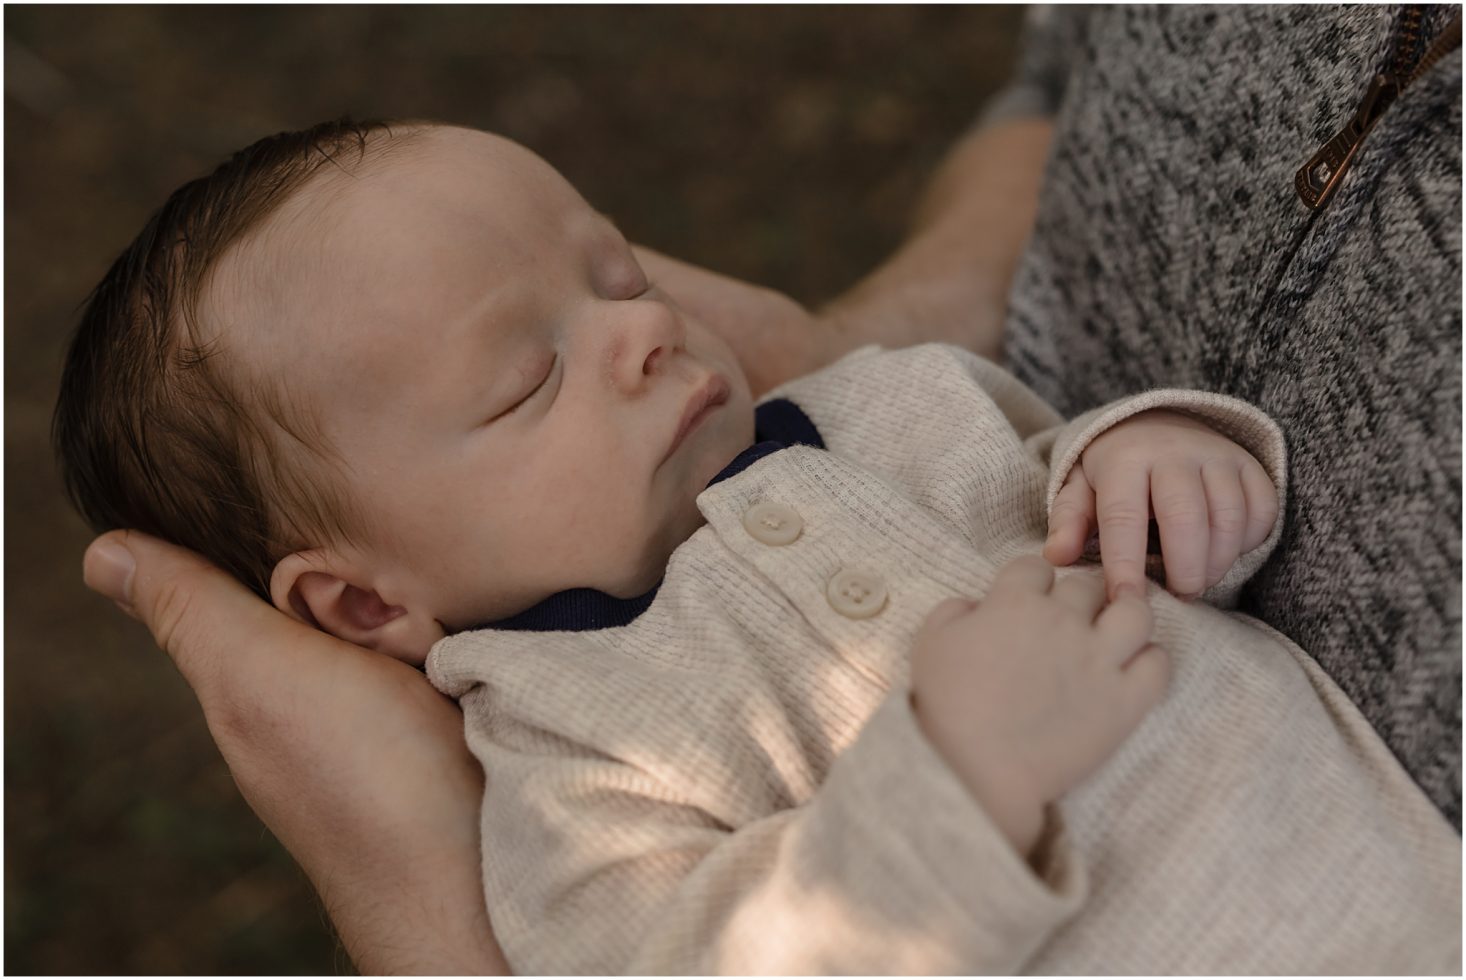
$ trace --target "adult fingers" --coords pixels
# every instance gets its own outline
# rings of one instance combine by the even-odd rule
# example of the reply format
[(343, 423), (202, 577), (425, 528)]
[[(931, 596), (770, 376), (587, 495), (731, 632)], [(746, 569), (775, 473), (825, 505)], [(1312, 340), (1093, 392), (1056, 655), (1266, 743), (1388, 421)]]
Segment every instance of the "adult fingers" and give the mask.
[(1049, 533), (1043, 552), (1043, 557), (1055, 566), (1069, 565), (1079, 558), (1094, 525), (1095, 515), (1095, 502), (1094, 491), (1083, 471), (1082, 463), (1075, 463), (1056, 498), (1049, 516)]
[(1243, 538), (1242, 551), (1247, 552), (1260, 545), (1271, 533), (1279, 514), (1279, 506), (1276, 488), (1264, 469), (1253, 457), (1249, 456), (1243, 460), (1241, 468), (1241, 481), (1247, 504), (1247, 523)]
[(1046, 561), (1037, 555), (1025, 555), (1008, 563), (998, 572), (988, 593), (988, 600), (1007, 594), (1024, 592), (1046, 594), (1052, 585), (1054, 577), (1054, 568)]
[(1210, 537), (1208, 529), (1208, 504), (1200, 471), (1190, 465), (1163, 465), (1153, 470), (1151, 478), (1151, 500), (1158, 526), (1168, 589), (1179, 596), (1192, 597), (1201, 593), (1206, 585), (1206, 563)]
[(282, 648), (320, 634), (278, 612), (222, 570), (192, 552), (139, 532), (123, 530), (105, 533), (90, 545), (82, 561), (85, 584), (112, 599), (149, 629), (157, 645), (170, 655), (187, 681), (202, 696), (216, 678), (219, 658), (239, 656), (246, 649), (260, 649), (260, 640), (272, 639)]
[(1110, 599), (1117, 599), (1123, 591), (1133, 590), (1135, 595), (1143, 595), (1145, 586), (1144, 566), (1150, 513), (1150, 472), (1146, 467), (1135, 465), (1117, 465), (1109, 467), (1095, 482), (1097, 514), (1102, 560)]
[(1221, 580), (1236, 561), (1240, 553), (1246, 526), (1247, 507), (1239, 470), (1229, 461), (1209, 460), (1202, 466), (1202, 476), (1210, 521), (1210, 539), (1206, 564), (1206, 588)]
[(194, 688), (216, 741), (243, 796), (314, 882), (341, 936), (363, 972), (508, 973), (482, 905), (478, 808), (483, 789), (483, 773), (464, 742), (462, 714), (407, 664), (332, 638), (284, 615), (197, 555), (137, 532), (118, 531), (98, 537), (84, 557), (84, 580), (145, 624)]
[(1102, 576), (1086, 571), (1081, 571), (1061, 577), (1054, 586), (1051, 593), (1054, 598), (1079, 614), (1088, 622), (1092, 622), (1105, 604), (1105, 587)]

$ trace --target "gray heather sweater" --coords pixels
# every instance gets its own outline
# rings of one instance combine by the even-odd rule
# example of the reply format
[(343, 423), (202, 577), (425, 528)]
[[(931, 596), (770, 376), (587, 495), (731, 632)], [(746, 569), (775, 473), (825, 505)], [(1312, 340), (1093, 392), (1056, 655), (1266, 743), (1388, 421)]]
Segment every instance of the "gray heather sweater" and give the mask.
[[(1275, 626), (1306, 649), (1350, 696), (1421, 786), (1459, 829), (1461, 794), (1460, 474), (1461, 342), (1461, 52), (1447, 55), (1406, 90), (1369, 134), (1333, 200), (1315, 213), (1294, 192), (1294, 172), (1355, 113), (1373, 74), (1392, 62), (1405, 15), (1399, 6), (1148, 7), (1035, 9), (1018, 78), (986, 118), (1055, 112), (1056, 132), (1034, 235), (1015, 279), (1005, 358), (1012, 371), (1067, 417), (1135, 391), (1174, 386), (1229, 394), (1255, 404), (1280, 424), (1292, 449), (1283, 537), (1273, 557), (1242, 593), (1239, 608)], [(1461, 8), (1424, 7), (1421, 51)]]

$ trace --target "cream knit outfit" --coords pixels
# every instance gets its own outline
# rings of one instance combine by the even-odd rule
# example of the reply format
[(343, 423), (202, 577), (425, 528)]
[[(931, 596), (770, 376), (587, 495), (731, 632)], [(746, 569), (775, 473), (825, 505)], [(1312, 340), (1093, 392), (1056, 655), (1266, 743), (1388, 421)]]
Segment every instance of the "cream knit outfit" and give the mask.
[[(1283, 434), (1263, 414), (1232, 398), (1192, 391), (1151, 391), (1064, 421), (1010, 374), (971, 353), (937, 344), (893, 351), (866, 348), (769, 394), (793, 400), (816, 424), (827, 450), (793, 445), (706, 489), (696, 501), (708, 522), (676, 550), (651, 606), (627, 626), (579, 632), (472, 631), (440, 641), (427, 660), (431, 681), (462, 703), (469, 745), (488, 774), (482, 821), (486, 898), (496, 934), (517, 973), (1460, 973), (1460, 840), (1335, 685), (1297, 646), (1261, 622), (1222, 610), (1273, 550), (1278, 528), (1199, 602), (1183, 603), (1151, 584), (1155, 640), (1172, 654), (1168, 694), (1101, 769), (1051, 808), (1036, 872), (1013, 850), (916, 728), (908, 697), (910, 643), (930, 610), (948, 596), (983, 597), (1003, 563), (1042, 550), (1050, 506), (1069, 469), (1092, 440), (1125, 417), (1158, 406), (1191, 413), (1248, 448), (1286, 494)], [(876, 616), (850, 619), (826, 593), (831, 577), (853, 567), (885, 584), (889, 596)], [(744, 527), (744, 513), (763, 500), (791, 507), (803, 521), (800, 537), (785, 545), (765, 544)], [(1101, 575), (1086, 561), (1057, 575)]]

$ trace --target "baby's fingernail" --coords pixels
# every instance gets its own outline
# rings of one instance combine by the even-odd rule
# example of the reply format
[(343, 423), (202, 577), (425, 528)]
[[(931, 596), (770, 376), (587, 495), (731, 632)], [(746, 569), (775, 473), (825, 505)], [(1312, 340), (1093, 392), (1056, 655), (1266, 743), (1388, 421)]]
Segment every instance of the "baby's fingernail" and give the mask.
[(130, 552), (118, 542), (109, 540), (95, 543), (88, 549), (84, 557), (84, 582), (90, 588), (126, 606), (131, 606), (131, 588), (135, 562)]

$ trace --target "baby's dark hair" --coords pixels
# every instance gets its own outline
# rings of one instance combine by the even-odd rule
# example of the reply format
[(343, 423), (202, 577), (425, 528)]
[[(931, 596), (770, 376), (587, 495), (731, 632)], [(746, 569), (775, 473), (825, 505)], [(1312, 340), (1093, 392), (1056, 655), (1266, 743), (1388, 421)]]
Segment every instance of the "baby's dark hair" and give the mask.
[(347, 172), (338, 159), (355, 150), (355, 161), (405, 145), (436, 123), (424, 120), (339, 120), (267, 137), (237, 152), (208, 175), (188, 182), (173, 192), (89, 295), (66, 357), (51, 433), (69, 498), (97, 533), (120, 527), (138, 529), (194, 550), (231, 573), (268, 601), (271, 572), (280, 558), (302, 547), (357, 539), (363, 526), (350, 498), (322, 471), (336, 460), (307, 406), (292, 401), (275, 381), (245, 376), (218, 363), (217, 326), (199, 323), (199, 300), (208, 277), (226, 251), (263, 223), (328, 164)]

